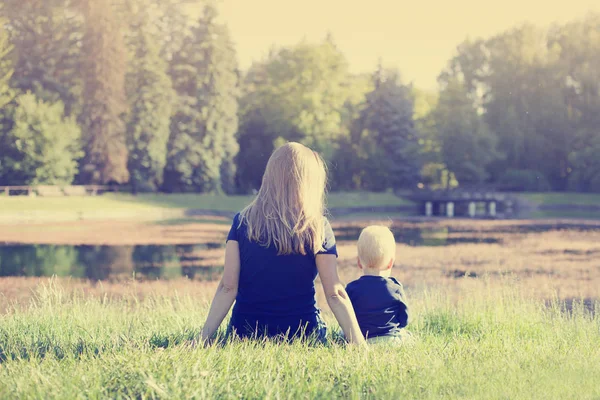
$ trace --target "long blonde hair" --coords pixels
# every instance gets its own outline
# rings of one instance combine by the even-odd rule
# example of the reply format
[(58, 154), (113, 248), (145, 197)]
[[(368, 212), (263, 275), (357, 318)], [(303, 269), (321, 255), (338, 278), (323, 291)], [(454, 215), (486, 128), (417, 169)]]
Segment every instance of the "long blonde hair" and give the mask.
[(274, 245), (280, 254), (306, 254), (308, 248), (314, 255), (323, 249), (326, 176), (325, 164), (318, 154), (301, 144), (290, 142), (275, 150), (268, 161), (260, 189), (255, 199), (241, 213), (240, 224), (245, 222), (247, 226), (247, 233), (249, 240), (257, 242), (266, 247)]

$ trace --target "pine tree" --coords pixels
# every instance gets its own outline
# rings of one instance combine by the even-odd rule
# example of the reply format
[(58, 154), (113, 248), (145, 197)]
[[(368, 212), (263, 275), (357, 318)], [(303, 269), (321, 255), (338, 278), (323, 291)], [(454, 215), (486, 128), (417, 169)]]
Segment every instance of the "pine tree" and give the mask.
[[(238, 150), (235, 134), (237, 130), (238, 88), (237, 64), (233, 47), (226, 27), (216, 23), (216, 10), (213, 6), (207, 5), (197, 27), (193, 29), (192, 35), (186, 39), (181, 50), (174, 57), (170, 74), (179, 100), (172, 121), (164, 188), (169, 191), (221, 192), (224, 188), (230, 190), (234, 176), (233, 160)], [(221, 179), (224, 172), (225, 182)]]
[(134, 191), (155, 191), (162, 185), (163, 174), (166, 163), (173, 95), (172, 85), (167, 72), (167, 63), (160, 56), (160, 48), (151, 24), (145, 2), (140, 2), (140, 8), (135, 11), (131, 32), (130, 45), (134, 52), (130, 65), (127, 83), (130, 111), (127, 127), (129, 154), (128, 168), (131, 176), (130, 182)]
[(420, 164), (418, 136), (414, 125), (413, 114), (413, 101), (411, 95), (411, 88), (400, 84), (398, 74), (394, 71), (386, 71), (380, 67), (374, 75), (374, 89), (371, 93), (367, 94), (365, 107), (362, 112), (358, 121), (359, 127), (358, 131), (362, 133), (362, 146), (367, 152), (365, 169), (369, 178), (364, 180), (374, 189), (413, 187), (419, 180)]
[(129, 180), (127, 165), (128, 156), (123, 115), (126, 111), (125, 79), (126, 69), (126, 54), (122, 34), (113, 14), (110, 0), (85, 0), (84, 13), (87, 21), (83, 47), (84, 105), (82, 119), (85, 135), (84, 140), (86, 152), (82, 167), (81, 178), (84, 182), (105, 184), (113, 182), (124, 183)]

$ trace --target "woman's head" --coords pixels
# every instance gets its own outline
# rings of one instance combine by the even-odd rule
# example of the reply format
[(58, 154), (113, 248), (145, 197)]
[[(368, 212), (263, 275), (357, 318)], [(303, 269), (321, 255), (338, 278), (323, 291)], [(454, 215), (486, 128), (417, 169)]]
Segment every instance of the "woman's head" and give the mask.
[(255, 199), (242, 213), (242, 219), (247, 223), (249, 238), (268, 246), (275, 245), (280, 254), (305, 253), (307, 248), (315, 254), (322, 248), (324, 229), (323, 221), (326, 180), (325, 164), (317, 153), (298, 143), (287, 143), (274, 151), (269, 160), (264, 174), (261, 187)]

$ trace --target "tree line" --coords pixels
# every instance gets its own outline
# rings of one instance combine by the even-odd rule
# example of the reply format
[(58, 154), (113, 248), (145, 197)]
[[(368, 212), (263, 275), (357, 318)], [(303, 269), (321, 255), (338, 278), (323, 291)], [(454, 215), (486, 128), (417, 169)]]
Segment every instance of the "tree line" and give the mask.
[(439, 92), (426, 92), (402, 81), (398, 71), (378, 65), (371, 74), (350, 74), (348, 62), (330, 35), (318, 43), (302, 41), (294, 46), (275, 48), (245, 71), (238, 69), (235, 47), (226, 24), (219, 19), (217, 5), (206, 0), (3, 0), (0, 17), (0, 185), (69, 184), (123, 184), (138, 192), (150, 191), (220, 193), (247, 193), (259, 187), (266, 162), (273, 149), (287, 141), (299, 141), (322, 153), (329, 165), (332, 190), (383, 190), (391, 188), (441, 187), (490, 185), (507, 190), (567, 190), (600, 192), (600, 16), (595, 13), (567, 24), (545, 28), (523, 25), (489, 38), (463, 41), (438, 77)]

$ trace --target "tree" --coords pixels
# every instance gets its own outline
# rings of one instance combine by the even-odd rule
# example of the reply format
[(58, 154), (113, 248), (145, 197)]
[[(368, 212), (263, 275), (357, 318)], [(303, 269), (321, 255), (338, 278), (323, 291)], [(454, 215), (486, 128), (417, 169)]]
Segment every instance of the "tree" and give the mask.
[(81, 101), (81, 78), (79, 74), (83, 25), (83, 17), (72, 0), (5, 0), (2, 12), (8, 19), (7, 26), (11, 41), (15, 49), (15, 72), (12, 77), (11, 84), (14, 88), (24, 93), (30, 91), (42, 100), (50, 102), (63, 101), (67, 115), (76, 114), (80, 111)]
[[(13, 47), (9, 41), (8, 33), (2, 28), (5, 24), (5, 20), (0, 17), (0, 111), (12, 100), (13, 95), (13, 91), (10, 85), (10, 81), (11, 77), (14, 72), (13, 64), (11, 58), (11, 54)], [(2, 12), (2, 8), (0, 8), (0, 13)], [(2, 129), (0, 125), (0, 133)]]
[(77, 172), (77, 158), (81, 156), (80, 140), (81, 132), (74, 118), (64, 116), (64, 106), (60, 102), (49, 104), (37, 99), (33, 94), (29, 93), (19, 96), (16, 100), (11, 113), (12, 126), (2, 142), (3, 153), (0, 162), (0, 180), (5, 184), (21, 185), (26, 184), (70, 184)]
[(361, 146), (361, 137), (362, 133), (357, 127), (356, 121), (358, 120), (366, 105), (366, 95), (374, 90), (374, 83), (371, 74), (349, 75), (347, 85), (348, 91), (347, 98), (341, 111), (341, 119), (342, 131), (335, 144), (335, 148), (331, 163), (330, 174), (330, 185), (333, 190), (358, 190), (362, 188), (364, 175), (364, 171), (363, 167), (365, 154)]
[(82, 163), (81, 180), (90, 183), (126, 183), (129, 179), (127, 164), (128, 156), (123, 116), (127, 110), (125, 90), (126, 56), (125, 47), (120, 27), (116, 24), (110, 0), (85, 0), (83, 7), (86, 20), (86, 28), (83, 47), (84, 105), (81, 119), (84, 129), (85, 157)]
[(419, 153), (419, 140), (413, 119), (414, 109), (411, 88), (401, 84), (397, 71), (386, 71), (380, 66), (374, 76), (374, 90), (366, 96), (366, 104), (357, 122), (363, 147), (372, 149), (367, 159), (366, 169), (370, 170), (367, 179), (371, 189), (378, 189), (408, 187), (413, 187), (418, 183), (421, 164)]
[(345, 132), (342, 119), (346, 112), (344, 106), (349, 97), (348, 76), (348, 67), (346, 59), (329, 38), (318, 44), (312, 44), (304, 41), (294, 46), (272, 50), (266, 60), (253, 64), (245, 77), (243, 95), (241, 102), (240, 147), (237, 182), (241, 189), (258, 189), (265, 166), (276, 142), (295, 141), (302, 143), (321, 153), (327, 161), (331, 161), (335, 152), (336, 142)]
[(488, 125), (497, 136), (499, 150), (505, 155), (504, 159), (496, 163), (491, 171), (493, 179), (499, 179), (510, 169), (529, 170), (538, 170), (556, 189), (565, 188), (568, 172), (569, 134), (562, 92), (564, 73), (557, 65), (558, 54), (548, 43), (548, 32), (529, 25), (523, 25), (490, 39), (487, 44), (489, 59), (489, 74), (485, 81), (489, 89), (485, 106), (485, 118)]
[(7, 106), (12, 100), (14, 96), (14, 92), (10, 85), (10, 80), (11, 76), (14, 71), (11, 58), (12, 45), (9, 43), (8, 36), (4, 28), (5, 20), (0, 18), (0, 53), (0, 183), (4, 180), (4, 176), (10, 172), (6, 164), (10, 153), (11, 139), (8, 134), (12, 125), (12, 116), (9, 111)]
[(479, 184), (487, 179), (486, 167), (498, 156), (495, 150), (495, 139), (478, 113), (470, 98), (464, 85), (457, 80), (449, 80), (441, 92), (439, 100), (435, 113), (435, 118), (440, 142), (443, 161), (450, 171), (454, 173), (460, 185)]
[(181, 50), (175, 54), (171, 67), (171, 73), (174, 87), (178, 97), (175, 113), (172, 119), (164, 188), (169, 191), (221, 192), (225, 188), (230, 192), (235, 171), (233, 161), (238, 151), (235, 135), (237, 131), (238, 91), (238, 74), (235, 53), (227, 28), (216, 22), (217, 11), (211, 4), (204, 8), (204, 13), (191, 35), (185, 41)]
[(128, 167), (130, 174), (130, 182), (134, 191), (155, 191), (162, 185), (164, 168), (166, 164), (167, 150), (167, 143), (169, 138), (172, 103), (174, 96), (170, 79), (167, 73), (167, 64), (160, 56), (160, 51), (156, 37), (159, 32), (153, 31), (148, 12), (149, 4), (145, 1), (140, 1), (133, 15), (129, 44), (134, 53), (130, 63), (127, 79), (127, 89), (130, 107), (130, 112), (127, 127), (127, 133), (129, 153)]
[[(568, 163), (565, 163), (566, 173), (562, 175), (568, 182), (567, 188), (574, 190), (600, 192), (600, 160), (598, 156), (600, 149), (600, 71), (597, 67), (600, 63), (600, 14), (591, 13), (583, 19), (560, 27), (555, 27), (550, 33), (549, 46), (559, 51), (558, 67), (562, 74), (562, 79), (557, 87), (562, 90), (564, 105), (564, 113), (567, 119)], [(563, 145), (565, 140), (557, 142), (558, 146)]]
[(214, 0), (149, 0), (158, 7), (157, 18), (153, 20), (160, 32), (159, 43), (161, 50), (161, 57), (166, 60), (173, 60), (174, 55), (180, 51), (186, 38), (191, 35), (194, 28), (204, 12), (203, 4), (214, 4)]
[(445, 187), (451, 179), (449, 179), (449, 172), (446, 165), (443, 162), (443, 158), (441, 152), (441, 146), (435, 119), (435, 111), (438, 100), (438, 93), (413, 88), (415, 129), (417, 130), (420, 144), (420, 152), (423, 165), (421, 172), (421, 182), (426, 185), (432, 188), (439, 187)]

